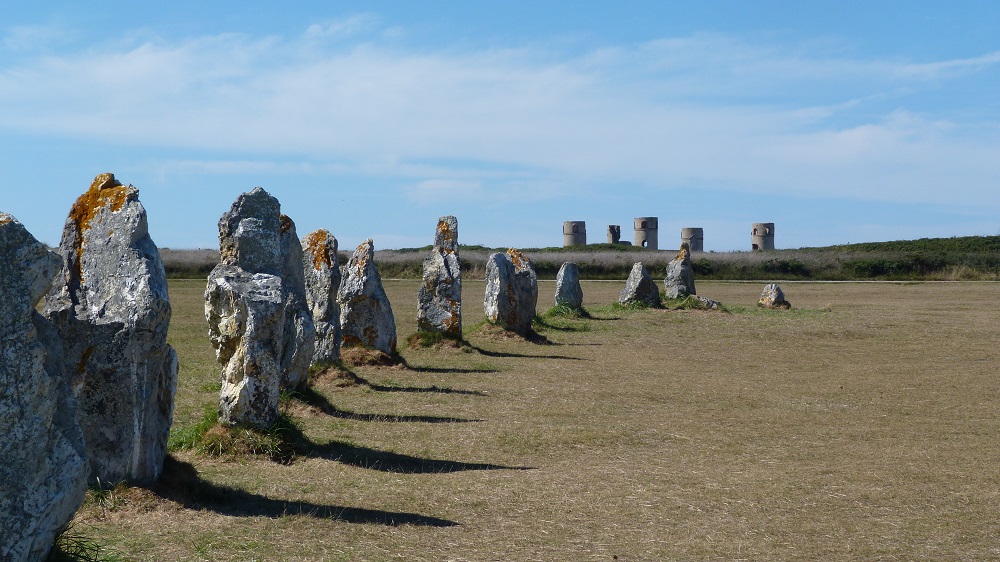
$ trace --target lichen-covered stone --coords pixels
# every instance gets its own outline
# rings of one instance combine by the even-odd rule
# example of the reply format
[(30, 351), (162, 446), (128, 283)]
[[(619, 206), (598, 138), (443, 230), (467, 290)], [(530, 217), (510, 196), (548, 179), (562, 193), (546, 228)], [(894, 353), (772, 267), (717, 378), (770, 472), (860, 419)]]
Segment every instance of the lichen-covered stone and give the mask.
[(282, 356), (285, 324), (285, 297), (280, 277), (264, 273), (249, 273), (234, 265), (218, 264), (210, 274), (205, 295), (206, 300), (205, 311), (210, 330), (209, 334), (219, 362), (222, 366), (219, 416), (220, 422), (228, 424), (241, 424), (259, 428), (267, 428), (277, 420), (279, 391), (281, 380), (280, 360)]
[(638, 262), (634, 264), (629, 276), (623, 289), (620, 294), (619, 303), (623, 305), (637, 304), (641, 304), (654, 307), (661, 306), (661, 302), (658, 288), (642, 262)]
[(337, 302), (337, 295), (341, 282), (341, 273), (338, 261), (338, 243), (335, 237), (323, 228), (308, 234), (301, 242), (303, 253), (303, 265), (307, 300), (316, 330), (315, 347), (312, 362), (318, 364), (334, 363), (340, 360), (341, 333), (340, 328), (340, 308)]
[(98, 175), (88, 190), (77, 199), (70, 212), (58, 250), (65, 264), (47, 297), (43, 312), (56, 328), (64, 345), (66, 375), (79, 403), (78, 418), (83, 431), (90, 462), (91, 480), (111, 483), (127, 480), (148, 484), (157, 480), (162, 469), (172, 417), (178, 366), (176, 353), (166, 342), (171, 312), (165, 273), (157, 248), (148, 234), (146, 212), (138, 198), (138, 189), (119, 183), (111, 173)]
[(280, 247), (281, 214), (279, 201), (259, 186), (239, 196), (229, 211), (223, 214), (219, 221), (220, 263), (237, 266), (249, 273), (265, 273), (280, 276), (283, 263)]
[(676, 299), (696, 294), (694, 279), (694, 273), (690, 258), (690, 253), (687, 244), (683, 244), (676, 257), (668, 264), (666, 276), (664, 282), (665, 296), (669, 299)]
[(760, 298), (758, 302), (758, 306), (769, 308), (790, 308), (791, 304), (785, 299), (785, 296), (779, 285), (773, 283), (765, 285)]
[(281, 274), (285, 305), (284, 313), (285, 321), (283, 344), (280, 362), (280, 369), (282, 373), (282, 386), (291, 389), (297, 389), (306, 386), (308, 379), (308, 372), (315, 350), (316, 331), (307, 299), (304, 275), (303, 251), (293, 220), (285, 215), (280, 215), (279, 251), (282, 259)]
[(374, 247), (372, 239), (368, 239), (357, 247), (353, 255), (344, 269), (342, 282), (338, 292), (338, 301), (341, 311), (340, 317), (343, 346), (359, 346), (370, 349), (378, 350), (390, 355), (395, 354), (397, 342), (396, 328), (391, 305), (385, 293), (374, 259)]
[(453, 216), (446, 216), (439, 219), (436, 231), (434, 247), (423, 263), (423, 282), (418, 292), (418, 307), (417, 318), (418, 330), (427, 332), (442, 333), (455, 338), (462, 338), (461, 305), (461, 274), (459, 262), (457, 218)]
[(66, 527), (85, 497), (88, 467), (84, 438), (75, 416), (77, 406), (64, 376), (61, 340), (53, 326), (36, 311), (36, 305), (49, 288), (62, 263), (59, 256), (47, 250), (12, 216), (0, 212), (0, 350), (0, 452), (0, 561), (45, 561), (57, 535)]
[(531, 263), (522, 253), (514, 249), (509, 249), (505, 254), (495, 253), (488, 256), (486, 270), (486, 290), (484, 298), (484, 309), (488, 319), (506, 329), (524, 336), (531, 334), (531, 324), (536, 315), (537, 295), (537, 276)]
[(707, 297), (696, 295), (692, 295), (692, 297), (698, 300), (705, 308), (714, 310), (719, 308), (722, 304), (720, 302)]
[(556, 306), (563, 306), (575, 309), (581, 309), (583, 302), (583, 293), (580, 281), (579, 267), (576, 263), (570, 262), (566, 262), (561, 265), (556, 281), (555, 300)]

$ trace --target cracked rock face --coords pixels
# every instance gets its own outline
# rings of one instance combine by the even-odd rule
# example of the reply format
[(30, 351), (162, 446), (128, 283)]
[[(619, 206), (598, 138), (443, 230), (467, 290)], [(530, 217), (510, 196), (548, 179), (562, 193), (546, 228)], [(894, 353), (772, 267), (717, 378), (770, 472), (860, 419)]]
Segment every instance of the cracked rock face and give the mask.
[(0, 468), (0, 480), (3, 484), (0, 504), (0, 561), (38, 561), (46, 558), (58, 533), (64, 530), (83, 501), (87, 484), (88, 464), (83, 435), (75, 415), (77, 405), (63, 373), (62, 345), (56, 329), (35, 309), (63, 264), (58, 255), (48, 251), (12, 216), (0, 212), (0, 347)]
[(340, 360), (341, 331), (340, 326), (340, 308), (337, 300), (337, 296), (341, 282), (341, 273), (338, 261), (338, 243), (335, 237), (323, 228), (309, 234), (302, 239), (304, 277), (307, 301), (316, 330), (315, 347), (312, 362), (316, 364), (334, 363)]
[(338, 294), (338, 299), (343, 346), (359, 346), (370, 349), (378, 350), (391, 355), (396, 352), (397, 339), (395, 322), (390, 303), (384, 291), (378, 271), (374, 261), (374, 248), (372, 239), (368, 239), (357, 247), (352, 257), (344, 269), (342, 282)]
[(536, 314), (537, 296), (537, 276), (531, 263), (519, 250), (509, 249), (505, 254), (495, 253), (490, 255), (487, 260), (486, 273), (486, 290), (484, 300), (484, 309), (488, 319), (506, 329), (527, 337), (531, 332), (531, 324)]
[(461, 303), (461, 274), (459, 262), (457, 219), (453, 216), (446, 216), (439, 219), (436, 231), (434, 247), (423, 263), (423, 281), (418, 293), (418, 307), (417, 318), (418, 330), (426, 332), (443, 333), (455, 338), (462, 338)]
[(66, 376), (79, 403), (78, 416), (89, 456), (92, 482), (113, 483), (125, 480), (148, 484), (157, 480), (162, 469), (171, 422), (178, 367), (177, 355), (166, 342), (171, 312), (165, 274), (158, 250), (149, 235), (145, 210), (138, 199), (138, 189), (118, 182), (112, 174), (100, 174), (71, 208), (58, 250), (65, 263), (47, 297), (43, 314), (54, 324), (64, 345)]
[(686, 244), (682, 244), (682, 247), (676, 257), (668, 264), (666, 276), (664, 280), (664, 286), (666, 297), (670, 299), (682, 298), (687, 296), (696, 294), (694, 279), (694, 273), (690, 258), (690, 253)]
[(619, 303), (623, 305), (636, 304), (634, 303), (643, 304), (649, 306), (660, 306), (661, 304), (658, 288), (641, 261), (634, 264), (629, 276), (619, 298)]
[(280, 215), (281, 229), (279, 239), (279, 249), (282, 259), (281, 277), (284, 292), (285, 316), (284, 336), (280, 362), (280, 367), (282, 374), (282, 386), (291, 390), (306, 387), (308, 380), (308, 370), (313, 358), (315, 348), (316, 330), (307, 298), (304, 276), (303, 250), (297, 235), (294, 222), (288, 216)]
[(583, 293), (580, 281), (579, 266), (572, 262), (567, 262), (562, 264), (558, 273), (556, 281), (555, 302), (557, 306), (564, 306), (575, 309), (581, 309), (583, 301)]

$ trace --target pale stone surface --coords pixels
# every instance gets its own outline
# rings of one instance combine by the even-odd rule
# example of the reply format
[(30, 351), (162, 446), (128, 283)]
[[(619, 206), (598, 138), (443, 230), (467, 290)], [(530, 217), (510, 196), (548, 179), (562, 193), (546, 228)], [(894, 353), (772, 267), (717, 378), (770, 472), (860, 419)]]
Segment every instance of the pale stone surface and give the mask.
[(79, 403), (78, 418), (83, 432), (90, 462), (91, 480), (107, 484), (127, 480), (143, 483), (156, 482), (162, 469), (172, 417), (178, 366), (176, 353), (166, 342), (171, 310), (165, 274), (157, 248), (149, 236), (145, 210), (138, 199), (138, 189), (119, 183), (112, 174), (101, 174), (74, 204), (67, 219), (58, 251), (65, 263), (46, 299), (44, 313), (57, 329), (64, 346), (66, 376)]
[(789, 302), (785, 299), (785, 296), (779, 285), (773, 284), (766, 284), (757, 305), (768, 308), (790, 308), (791, 306)]
[(316, 330), (315, 347), (312, 362), (318, 364), (334, 363), (340, 360), (341, 333), (340, 328), (340, 308), (337, 302), (337, 295), (341, 282), (341, 273), (338, 261), (338, 243), (335, 237), (323, 228), (309, 234), (302, 239), (303, 265), (307, 300)]
[(304, 388), (308, 382), (308, 372), (315, 350), (316, 330), (307, 300), (304, 273), (303, 251), (293, 220), (285, 215), (280, 215), (280, 224), (279, 249), (283, 261), (281, 273), (284, 296), (284, 307), (285, 322), (283, 344), (279, 366), (282, 373), (282, 386), (291, 389)]
[(338, 294), (338, 301), (341, 311), (340, 317), (343, 346), (358, 346), (378, 350), (391, 355), (395, 353), (397, 341), (395, 321), (391, 306), (381, 283), (381, 279), (374, 261), (374, 247), (372, 239), (366, 239), (356, 250), (344, 269), (342, 282)]
[(505, 254), (495, 253), (488, 256), (486, 270), (486, 290), (484, 300), (484, 309), (488, 319), (506, 329), (524, 336), (531, 334), (531, 323), (536, 315), (537, 297), (537, 278), (532, 264), (522, 253), (514, 249), (509, 249)]
[(64, 376), (61, 342), (54, 328), (35, 308), (62, 265), (58, 255), (48, 251), (12, 216), (0, 212), (0, 350), (0, 451), (0, 478), (3, 488), (0, 498), (0, 561), (37, 561), (46, 559), (55, 538), (68, 524), (83, 501), (86, 490), (88, 465), (83, 435), (75, 417), (77, 406)]
[(210, 331), (210, 338), (222, 368), (219, 418), (221, 422), (229, 424), (244, 424), (259, 428), (267, 428), (277, 420), (279, 391), (281, 380), (280, 363), (285, 322), (284, 309), (284, 295), (281, 277), (264, 273), (249, 273), (234, 265), (219, 264), (210, 274), (206, 291), (205, 309)]
[(566, 262), (561, 265), (556, 281), (555, 300), (556, 306), (566, 306), (575, 309), (581, 309), (583, 301), (583, 292), (580, 282), (579, 267), (576, 263), (570, 262)]
[(443, 333), (456, 338), (462, 338), (461, 305), (461, 275), (459, 259), (458, 226), (456, 216), (446, 216), (439, 219), (436, 230), (434, 247), (423, 263), (423, 282), (418, 293), (418, 307), (417, 318), (418, 330), (428, 332)]
[(692, 297), (698, 299), (706, 308), (711, 309), (718, 309), (721, 305), (720, 301), (716, 301), (707, 297), (695, 295), (692, 295)]
[(644, 304), (648, 306), (661, 306), (661, 302), (658, 288), (642, 262), (638, 262), (634, 264), (629, 276), (619, 298), (619, 304), (626, 305), (637, 303)]
[(279, 202), (262, 188), (258, 187), (237, 197), (230, 210), (222, 215), (219, 222), (221, 262), (209, 275), (205, 295), (205, 313), (209, 326), (209, 335), (221, 367), (220, 421), (229, 424), (244, 424), (259, 428), (267, 428), (277, 419), (279, 390), (283, 377), (282, 363), (286, 348), (286, 301), (288, 294), (281, 276), (285, 263), (281, 248), (281, 218)]
[(671, 299), (682, 298), (687, 296), (696, 294), (694, 279), (694, 273), (690, 258), (690, 253), (686, 244), (682, 244), (682, 246), (676, 257), (668, 264), (666, 276), (664, 280), (664, 286), (666, 298)]

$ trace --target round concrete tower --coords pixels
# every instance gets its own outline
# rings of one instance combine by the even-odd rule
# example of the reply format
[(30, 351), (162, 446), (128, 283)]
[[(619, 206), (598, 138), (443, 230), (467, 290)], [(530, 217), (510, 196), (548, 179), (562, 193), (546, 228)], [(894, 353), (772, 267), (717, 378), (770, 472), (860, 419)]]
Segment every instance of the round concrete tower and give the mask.
[(681, 244), (687, 244), (690, 252), (704, 252), (704, 247), (703, 243), (704, 239), (703, 228), (688, 227), (681, 229)]
[(774, 237), (775, 223), (754, 223), (752, 226), (752, 250), (771, 250), (775, 249)]
[(634, 245), (654, 250), (658, 249), (658, 217), (638, 217), (634, 219)]
[(581, 245), (586, 245), (586, 226), (585, 221), (565, 221), (563, 224), (563, 247)]

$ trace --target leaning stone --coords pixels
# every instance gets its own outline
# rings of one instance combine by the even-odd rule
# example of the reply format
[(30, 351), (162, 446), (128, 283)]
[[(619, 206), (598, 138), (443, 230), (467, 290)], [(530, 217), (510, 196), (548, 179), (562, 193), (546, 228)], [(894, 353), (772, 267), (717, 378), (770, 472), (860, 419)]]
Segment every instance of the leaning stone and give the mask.
[(247, 425), (262, 429), (268, 428), (277, 420), (279, 392), (281, 377), (280, 363), (285, 322), (284, 309), (285, 298), (280, 277), (264, 273), (249, 273), (234, 265), (219, 264), (210, 273), (205, 295), (205, 311), (209, 326), (211, 343), (216, 350), (217, 360), (222, 366), (219, 417), (221, 423)]
[(682, 246), (676, 257), (668, 264), (666, 276), (664, 280), (664, 286), (666, 298), (671, 299), (683, 298), (687, 296), (696, 294), (694, 279), (694, 273), (690, 258), (690, 253), (686, 242)]
[(338, 294), (338, 301), (341, 311), (340, 317), (343, 346), (358, 346), (383, 352), (389, 355), (395, 355), (397, 341), (394, 317), (390, 303), (385, 293), (374, 259), (374, 246), (372, 240), (368, 239), (358, 246), (345, 268), (341, 285)]
[(336, 299), (341, 281), (341, 274), (338, 262), (338, 243), (335, 237), (323, 228), (309, 234), (302, 239), (304, 276), (307, 300), (316, 330), (315, 350), (311, 361), (316, 364), (325, 364), (339, 361), (341, 337), (340, 326), (340, 309)]
[(514, 249), (510, 249), (504, 254), (494, 253), (487, 258), (486, 277), (487, 284), (484, 302), (484, 308), (488, 319), (506, 329), (526, 337), (531, 334), (531, 324), (536, 314), (537, 296), (537, 278), (532, 264), (522, 253)]
[(462, 338), (461, 305), (461, 276), (458, 247), (458, 230), (457, 219), (453, 216), (446, 216), (439, 219), (436, 231), (434, 247), (423, 263), (423, 282), (418, 293), (417, 327), (420, 331), (444, 334), (457, 339)]
[(787, 301), (779, 285), (773, 283), (765, 285), (757, 306), (769, 308), (791, 308), (791, 304)]
[(581, 309), (583, 301), (583, 291), (580, 283), (579, 266), (572, 262), (567, 262), (562, 264), (557, 275), (556, 283), (555, 300), (556, 306), (565, 306), (574, 309)]
[(283, 345), (280, 362), (280, 369), (282, 373), (282, 387), (296, 389), (306, 386), (308, 379), (308, 372), (315, 350), (316, 330), (307, 300), (304, 273), (303, 251), (293, 220), (285, 215), (280, 215), (279, 250), (283, 259), (281, 273), (285, 304), (284, 312), (285, 320)]
[(165, 273), (157, 248), (149, 236), (146, 213), (134, 187), (123, 185), (110, 173), (98, 175), (86, 193), (79, 197), (69, 213), (58, 252), (65, 259), (63, 268), (46, 300), (44, 313), (58, 330), (65, 352), (66, 375), (79, 402), (78, 416), (88, 451), (92, 481), (111, 483), (127, 480), (147, 484), (157, 481), (162, 470), (173, 410), (178, 368), (177, 354), (166, 342), (171, 313)]
[(88, 464), (83, 435), (75, 415), (77, 404), (65, 379), (61, 341), (53, 326), (35, 310), (62, 265), (59, 256), (47, 250), (12, 216), (0, 212), (0, 343), (3, 351), (0, 355), (0, 478), (3, 488), (0, 498), (0, 561), (38, 561), (46, 559), (57, 535), (65, 529), (84, 499), (86, 491)]
[(620, 294), (619, 301), (620, 305), (641, 304), (648, 306), (658, 307), (662, 304), (657, 286), (641, 261), (634, 264), (629, 276), (623, 289)]

